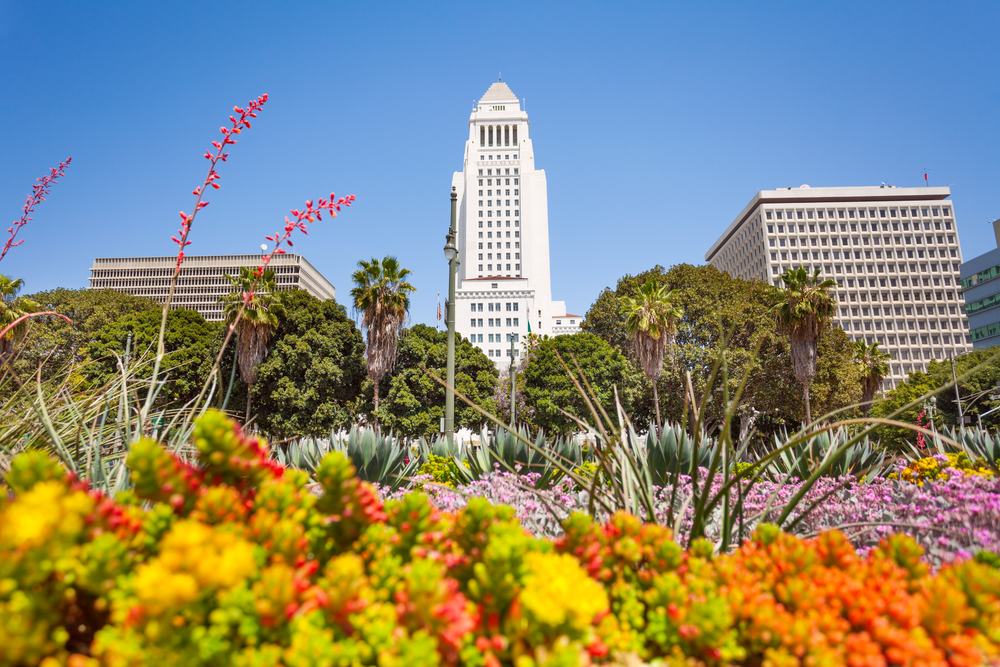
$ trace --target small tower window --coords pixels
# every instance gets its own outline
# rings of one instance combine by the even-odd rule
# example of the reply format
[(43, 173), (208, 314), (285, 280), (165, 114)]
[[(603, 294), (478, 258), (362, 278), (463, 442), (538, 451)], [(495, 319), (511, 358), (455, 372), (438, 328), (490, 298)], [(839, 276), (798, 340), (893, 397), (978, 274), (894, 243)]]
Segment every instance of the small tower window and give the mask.
[(493, 146), (493, 126), (489, 126), (488, 132), (489, 146)]
[(485, 128), (484, 126), (480, 126), (480, 143), (481, 147), (485, 147)]
[(514, 125), (512, 131), (513, 146), (517, 146), (517, 125)]
[(510, 144), (510, 130), (509, 126), (505, 126), (504, 128), (504, 132), (505, 146), (509, 146)]

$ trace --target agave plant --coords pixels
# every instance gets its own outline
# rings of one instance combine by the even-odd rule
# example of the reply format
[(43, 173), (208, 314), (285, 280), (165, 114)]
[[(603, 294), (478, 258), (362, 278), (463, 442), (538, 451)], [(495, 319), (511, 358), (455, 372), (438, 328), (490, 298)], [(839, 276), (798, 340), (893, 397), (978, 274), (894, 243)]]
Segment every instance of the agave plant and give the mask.
[[(579, 468), (587, 459), (589, 452), (571, 438), (557, 438), (550, 442), (546, 441), (544, 434), (540, 432), (533, 442), (533, 448), (524, 443), (530, 441), (527, 430), (522, 427), (515, 433), (505, 428), (499, 428), (492, 431), (485, 429), (481, 432), (479, 446), (466, 446), (461, 454), (448, 453), (458, 464), (463, 484), (475, 481), (498, 467), (505, 471), (518, 471), (522, 474), (539, 474), (535, 488), (547, 488), (563, 477), (565, 467), (572, 469)], [(559, 461), (562, 465), (557, 465), (539, 453), (540, 449), (546, 451), (550, 457)], [(437, 445), (442, 452), (447, 452), (446, 445)]]
[(644, 442), (645, 459), (654, 485), (665, 486), (677, 473), (691, 475), (692, 465), (696, 462), (697, 467), (708, 468), (717, 450), (717, 442), (703, 435), (695, 457), (695, 439), (679, 424), (667, 424), (658, 436), (651, 429)]
[(286, 448), (275, 448), (273, 456), (279, 463), (297, 468), (312, 474), (325, 455), (334, 451), (342, 453), (350, 459), (360, 479), (394, 490), (406, 484), (409, 478), (416, 474), (421, 464), (420, 451), (414, 451), (400, 439), (391, 434), (383, 435), (375, 428), (354, 426), (344, 438), (332, 433), (329, 439), (303, 439), (291, 442)]
[(764, 469), (766, 474), (778, 478), (791, 476), (807, 480), (817, 469), (824, 468), (824, 474), (835, 477), (851, 475), (862, 481), (867, 478), (883, 477), (889, 473), (894, 461), (886, 458), (885, 451), (866, 436), (857, 442), (849, 443), (855, 436), (844, 427), (833, 431), (825, 431), (791, 446), (785, 445), (791, 440), (787, 433), (774, 436), (774, 450), (778, 453)]

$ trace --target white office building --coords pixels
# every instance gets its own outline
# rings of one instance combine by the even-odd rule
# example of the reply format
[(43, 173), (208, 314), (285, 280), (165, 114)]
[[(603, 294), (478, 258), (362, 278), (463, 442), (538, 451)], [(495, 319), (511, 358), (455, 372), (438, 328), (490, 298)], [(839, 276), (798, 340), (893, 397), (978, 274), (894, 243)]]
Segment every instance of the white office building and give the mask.
[[(171, 304), (171, 309), (183, 308), (197, 310), (207, 321), (222, 321), (224, 311), (218, 301), (221, 296), (232, 291), (231, 283), (223, 276), (238, 275), (241, 267), (257, 268), (262, 262), (262, 255), (213, 256), (194, 255), (185, 257)], [(90, 272), (89, 289), (108, 289), (149, 298), (162, 303), (166, 300), (176, 264), (176, 256), (162, 257), (96, 258)], [(288, 253), (274, 256), (267, 267), (275, 271), (275, 279), (279, 290), (300, 288), (322, 300), (335, 298), (335, 287), (301, 255)]]
[(892, 186), (811, 188), (806, 185), (796, 188), (761, 191), (756, 194), (704, 256), (707, 262), (732, 276), (782, 285), (779, 276), (789, 268), (802, 266), (811, 271), (818, 269), (823, 277), (838, 281), (836, 323), (854, 340), (877, 341), (893, 358), (885, 388), (895, 387), (912, 371), (925, 370), (929, 360), (946, 358), (972, 349), (960, 281), (962, 259), (953, 202), (948, 187), (901, 188)]
[(565, 303), (551, 299), (546, 179), (544, 170), (536, 169), (528, 119), (522, 105), (506, 84), (498, 81), (490, 87), (471, 113), (462, 171), (454, 174), (452, 183), (458, 195), (458, 243), (460, 263), (456, 296), (456, 330), (482, 349), (502, 370), (508, 366), (512, 339), (518, 344), (528, 332), (550, 336), (579, 332), (581, 316), (566, 313)]

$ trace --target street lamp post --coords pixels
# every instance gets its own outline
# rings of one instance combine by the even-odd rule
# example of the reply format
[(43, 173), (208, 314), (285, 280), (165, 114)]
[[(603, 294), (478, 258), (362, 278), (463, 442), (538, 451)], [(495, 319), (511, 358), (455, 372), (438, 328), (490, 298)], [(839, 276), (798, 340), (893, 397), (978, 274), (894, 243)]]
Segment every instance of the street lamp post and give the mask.
[(455, 305), (456, 276), (459, 264), (459, 253), (456, 246), (457, 194), (454, 186), (451, 195), (451, 215), (450, 226), (444, 249), (444, 254), (449, 263), (449, 285), (447, 315), (447, 357), (445, 422), (444, 427), (446, 440), (450, 442), (454, 435), (454, 411), (455, 397), (454, 393), (455, 377)]
[(510, 407), (511, 413), (510, 424), (510, 428), (513, 433), (516, 421), (516, 389), (515, 376), (516, 372), (515, 361), (515, 350), (516, 352), (515, 342), (516, 334), (510, 334), (511, 344), (510, 354), (511, 358), (509, 369), (511, 382), (510, 393)]

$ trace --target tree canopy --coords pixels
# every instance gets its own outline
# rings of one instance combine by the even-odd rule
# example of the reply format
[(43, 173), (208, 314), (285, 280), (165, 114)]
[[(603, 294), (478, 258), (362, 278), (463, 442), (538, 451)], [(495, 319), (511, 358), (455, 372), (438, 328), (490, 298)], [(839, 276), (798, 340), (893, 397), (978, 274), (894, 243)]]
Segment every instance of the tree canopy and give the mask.
[[(642, 285), (651, 279), (669, 290), (677, 290), (673, 303), (684, 312), (677, 324), (674, 358), (667, 362), (657, 385), (665, 421), (679, 422), (683, 417), (685, 372), (690, 371), (695, 395), (700, 401), (707, 392), (706, 422), (710, 430), (719, 426), (724, 412), (721, 372), (714, 386), (708, 386), (713, 366), (725, 351), (729, 396), (733, 396), (745, 372), (749, 372), (747, 385), (737, 414), (746, 430), (762, 415), (773, 426), (799, 421), (805, 416), (801, 387), (793, 372), (787, 339), (777, 333), (771, 308), (774, 299), (770, 285), (733, 278), (709, 265), (699, 266), (679, 264), (666, 271), (661, 265), (634, 276), (628, 274), (619, 280), (615, 289), (605, 289), (585, 316), (582, 328), (602, 338), (625, 355), (632, 355), (627, 336), (625, 298), (636, 298)], [(860, 397), (860, 388), (845, 333), (827, 324), (821, 331), (817, 374), (812, 386), (812, 399), (818, 416), (830, 407), (853, 403)], [(651, 386), (644, 378), (641, 395), (637, 399), (634, 418), (637, 426), (646, 426), (655, 415)]]
[[(284, 313), (280, 318), (269, 348), (268, 356), (257, 368), (257, 378), (253, 393), (253, 407), (261, 428), (273, 438), (285, 438), (299, 436), (328, 436), (332, 429), (349, 426), (355, 418), (356, 401), (365, 377), (363, 358), (364, 346), (361, 334), (342, 306), (331, 300), (321, 300), (301, 290), (282, 292)], [(224, 383), (228, 383), (229, 375), (223, 372)]]
[[(407, 438), (430, 436), (440, 431), (440, 419), (444, 416), (445, 388), (425, 372), (424, 367), (445, 380), (447, 353), (447, 334), (420, 323), (404, 331), (399, 340), (395, 370), (382, 379), (384, 398), (379, 409), (379, 422), (381, 426)], [(456, 336), (455, 355), (455, 389), (492, 414), (495, 410), (494, 395), (497, 383), (498, 373), (492, 361), (466, 338)], [(486, 422), (485, 417), (456, 397), (455, 410), (455, 428), (480, 429)]]
[[(218, 324), (207, 322), (197, 311), (184, 309), (169, 311), (164, 339), (165, 355), (160, 372), (168, 381), (159, 394), (157, 404), (161, 406), (168, 404), (177, 407), (197, 397), (208, 375), (217, 352), (215, 340)], [(150, 360), (155, 355), (161, 322), (162, 311), (156, 309), (131, 313), (107, 323), (93, 334), (92, 340), (87, 347), (86, 354), (91, 361), (82, 370), (91, 383), (100, 384), (111, 380), (120, 373), (115, 355), (124, 356), (129, 333), (132, 337), (130, 352), (132, 361), (144, 357)], [(144, 378), (151, 375), (152, 364), (140, 367), (137, 377)]]
[(523, 379), (525, 400), (533, 410), (534, 425), (548, 433), (569, 433), (579, 429), (578, 425), (559, 410), (563, 410), (588, 422), (593, 422), (590, 410), (558, 357), (572, 370), (574, 376), (580, 379), (574, 358), (608, 415), (615, 415), (614, 391), (616, 387), (623, 407), (627, 413), (631, 412), (642, 383), (642, 373), (637, 366), (601, 337), (588, 332), (530, 341), (529, 360), (519, 372)]

